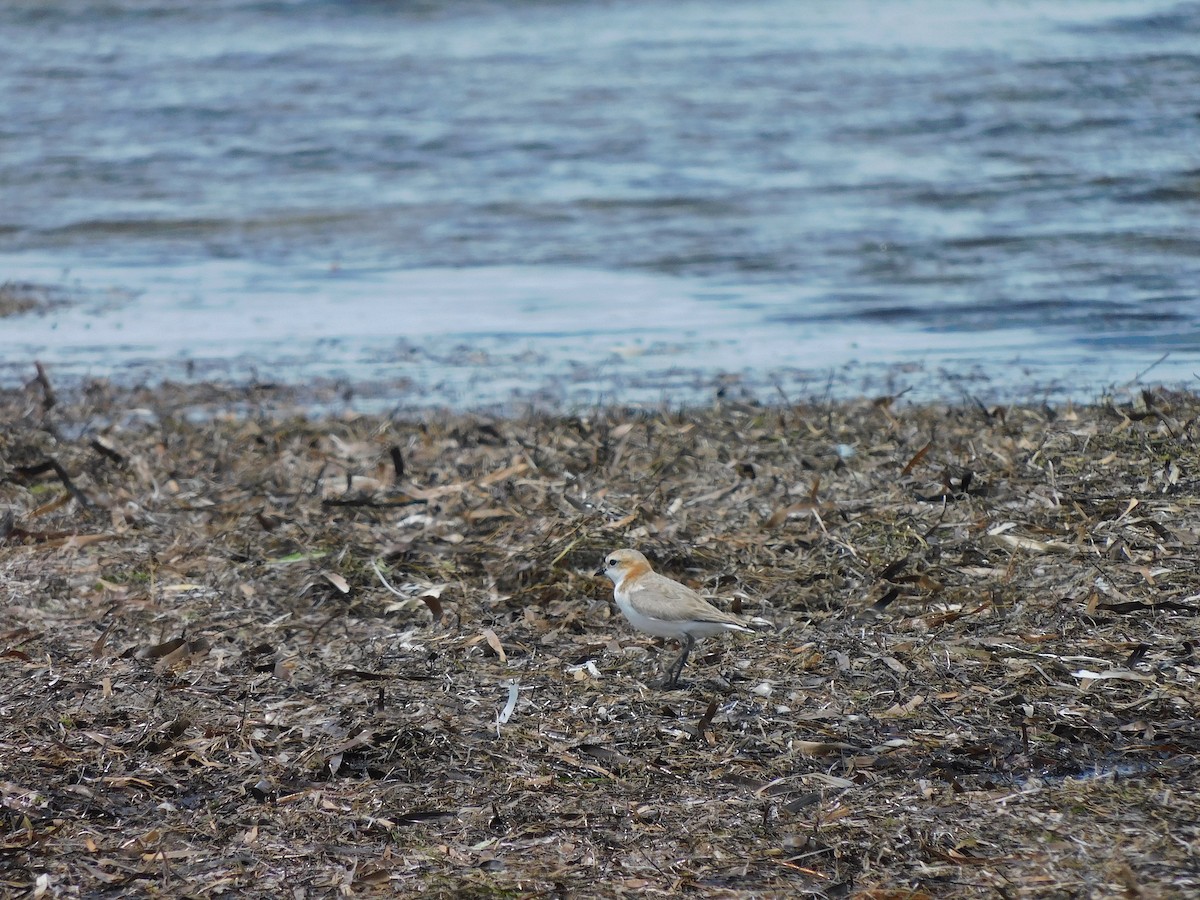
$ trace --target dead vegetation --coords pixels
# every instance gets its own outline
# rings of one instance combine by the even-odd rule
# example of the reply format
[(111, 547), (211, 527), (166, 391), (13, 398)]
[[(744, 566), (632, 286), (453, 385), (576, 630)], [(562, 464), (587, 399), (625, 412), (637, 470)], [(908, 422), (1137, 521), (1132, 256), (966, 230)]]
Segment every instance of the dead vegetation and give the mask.
[[(39, 896), (314, 896), (428, 891), (433, 896), (799, 895), (872, 897), (1189, 896), (1199, 889), (1197, 674), (1200, 397), (1156, 391), (1129, 404), (1057, 409), (855, 403), (770, 408), (735, 404), (685, 412), (617, 410), (505, 420), (440, 413), (415, 422), (349, 415), (310, 418), (272, 406), (278, 396), (212, 387), (121, 392), (101, 384), (55, 399), (46, 378), (0, 396), (0, 893)], [(607, 582), (590, 576), (603, 552), (621, 545), (646, 550), (660, 570), (778, 625), (774, 635), (706, 641), (678, 691), (651, 688), (667, 655), (622, 623)]]
[(68, 292), (59, 288), (22, 282), (2, 282), (0, 286), (0, 318), (37, 313), (43, 315), (55, 309), (68, 305)]

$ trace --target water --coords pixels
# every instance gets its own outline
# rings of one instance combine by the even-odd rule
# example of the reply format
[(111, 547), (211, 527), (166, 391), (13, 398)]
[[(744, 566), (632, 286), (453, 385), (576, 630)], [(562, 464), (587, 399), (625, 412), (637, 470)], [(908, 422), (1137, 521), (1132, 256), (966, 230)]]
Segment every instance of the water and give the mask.
[(349, 379), (416, 403), (491, 404), (516, 396), (569, 405), (604, 399), (702, 399), (733, 378), (754, 394), (887, 387), (953, 392), (1087, 396), (1154, 365), (1152, 378), (1193, 383), (1200, 361), (1200, 4), (1130, 0), (1031, 0), (1025, 3), (859, 2), (288, 2), (136, 0), (43, 0), (0, 5), (0, 279), (70, 287), (78, 302), (46, 315), (0, 319), (0, 381), (19, 383), (38, 357), (59, 377)]

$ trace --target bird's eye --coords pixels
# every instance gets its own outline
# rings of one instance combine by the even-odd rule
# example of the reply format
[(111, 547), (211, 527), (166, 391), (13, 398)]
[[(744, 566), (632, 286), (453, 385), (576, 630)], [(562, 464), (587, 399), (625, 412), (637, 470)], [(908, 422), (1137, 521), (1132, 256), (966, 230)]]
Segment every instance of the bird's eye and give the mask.
[(611, 559), (606, 560), (606, 567), (612, 567), (616, 565), (616, 560), (613, 558), (609, 558)]

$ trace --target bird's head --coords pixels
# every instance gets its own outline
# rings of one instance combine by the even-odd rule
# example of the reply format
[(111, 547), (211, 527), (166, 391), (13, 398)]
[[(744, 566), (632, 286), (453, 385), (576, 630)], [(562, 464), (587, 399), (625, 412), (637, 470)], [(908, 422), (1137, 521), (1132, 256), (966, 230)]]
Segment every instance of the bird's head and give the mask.
[(595, 574), (608, 577), (615, 585), (620, 583), (626, 576), (650, 570), (650, 566), (645, 556), (641, 553), (632, 549), (618, 549), (607, 554), (600, 568)]

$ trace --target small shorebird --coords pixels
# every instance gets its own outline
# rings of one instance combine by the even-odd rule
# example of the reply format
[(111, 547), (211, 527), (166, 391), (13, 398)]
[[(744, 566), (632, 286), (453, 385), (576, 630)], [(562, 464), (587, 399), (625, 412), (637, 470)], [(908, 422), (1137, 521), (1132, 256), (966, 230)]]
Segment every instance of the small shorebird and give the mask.
[(679, 640), (683, 648), (681, 655), (668, 671), (669, 675), (664, 681), (664, 687), (675, 687), (688, 657), (697, 639), (729, 631), (753, 633), (746, 621), (737, 616), (719, 610), (689, 587), (653, 571), (645, 556), (636, 550), (620, 549), (607, 554), (602, 567), (594, 574), (607, 576), (614, 583), (614, 599), (628, 621), (637, 629), (656, 636)]

